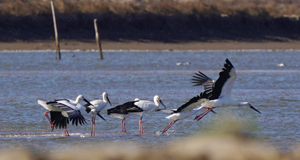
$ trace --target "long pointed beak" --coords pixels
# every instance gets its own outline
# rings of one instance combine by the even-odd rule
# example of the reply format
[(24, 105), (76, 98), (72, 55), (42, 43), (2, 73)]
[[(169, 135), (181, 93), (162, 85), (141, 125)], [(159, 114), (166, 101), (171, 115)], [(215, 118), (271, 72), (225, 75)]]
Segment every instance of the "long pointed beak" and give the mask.
[(217, 114), (215, 111), (211, 110), (212, 113)]
[(112, 107), (112, 105), (108, 97), (107, 98), (108, 102)]
[(83, 98), (84, 101), (88, 104), (92, 106), (95, 106), (91, 104), (87, 99)]
[(158, 101), (161, 103), (165, 110), (166, 109), (167, 109), (163, 102), (160, 100)]
[(250, 108), (259, 113), (261, 113), (261, 112), (251, 105), (250, 104)]
[(105, 121), (106, 121), (106, 118), (105, 120), (103, 116), (102, 118), (102, 114), (101, 116), (99, 112), (96, 114)]

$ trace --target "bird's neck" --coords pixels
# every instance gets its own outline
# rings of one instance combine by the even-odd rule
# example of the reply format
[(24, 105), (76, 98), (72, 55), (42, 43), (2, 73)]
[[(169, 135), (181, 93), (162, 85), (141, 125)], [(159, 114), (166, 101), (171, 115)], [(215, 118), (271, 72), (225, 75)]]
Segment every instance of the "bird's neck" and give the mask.
[(80, 97), (77, 97), (74, 103), (77, 104), (79, 103), (80, 99)]
[(159, 102), (155, 100), (154, 102), (156, 107), (159, 107)]
[(107, 103), (107, 101), (108, 101), (106, 96), (103, 96), (103, 102)]

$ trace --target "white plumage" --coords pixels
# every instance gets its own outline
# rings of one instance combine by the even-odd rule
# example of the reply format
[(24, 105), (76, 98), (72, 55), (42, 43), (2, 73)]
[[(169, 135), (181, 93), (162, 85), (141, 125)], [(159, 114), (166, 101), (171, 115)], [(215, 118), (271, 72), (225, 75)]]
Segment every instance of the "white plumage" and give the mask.
[(108, 94), (105, 92), (103, 92), (102, 97), (104, 99), (100, 100), (102, 99), (97, 99), (90, 102), (92, 105), (87, 104), (83, 106), (86, 107), (86, 111), (87, 113), (91, 112), (92, 116), (91, 125), (91, 136), (95, 136), (95, 119), (97, 114), (100, 118), (101, 118), (106, 121), (102, 116), (100, 113), (107, 105), (109, 103), (111, 106), (111, 103), (108, 97)]
[(215, 81), (208, 77), (204, 74), (200, 72), (196, 73), (196, 76), (194, 76), (193, 83), (195, 83), (195, 86), (202, 85), (204, 86), (204, 94), (208, 94), (207, 99), (198, 109), (205, 108), (207, 108), (204, 112), (194, 118), (198, 120), (198, 121), (215, 108), (231, 106), (243, 106), (248, 107), (254, 110), (259, 113), (261, 113), (248, 102), (238, 102), (233, 99), (232, 100), (231, 93), (232, 87), (237, 76), (236, 75), (235, 69), (231, 62), (227, 59), (226, 60), (226, 64), (225, 62), (224, 66), (219, 74), (219, 77), (217, 81)]
[(139, 123), (139, 135), (142, 135), (143, 133), (142, 122), (142, 118), (144, 113), (148, 113), (148, 114), (158, 109), (158, 108), (160, 104), (166, 109), (166, 107), (158, 95), (155, 95), (153, 99), (153, 102), (148, 100), (140, 100), (134, 101), (133, 105), (141, 109), (139, 110), (129, 110), (127, 111), (131, 114), (136, 114), (140, 116)]
[[(64, 134), (65, 136), (69, 136), (69, 134), (67, 130), (67, 125), (71, 120), (73, 125), (76, 124), (76, 125), (80, 124), (84, 124), (86, 123), (85, 119), (81, 114), (79, 108), (75, 106), (82, 100), (87, 101), (85, 102), (90, 103), (81, 95), (79, 95), (74, 102), (74, 100), (65, 99), (61, 99), (48, 102), (43, 102), (45, 101), (39, 100), (37, 102), (48, 111), (44, 112), (44, 113), (49, 122), (53, 131), (54, 128), (60, 128), (64, 129)], [(51, 119), (49, 118), (48, 113), (50, 112)]]

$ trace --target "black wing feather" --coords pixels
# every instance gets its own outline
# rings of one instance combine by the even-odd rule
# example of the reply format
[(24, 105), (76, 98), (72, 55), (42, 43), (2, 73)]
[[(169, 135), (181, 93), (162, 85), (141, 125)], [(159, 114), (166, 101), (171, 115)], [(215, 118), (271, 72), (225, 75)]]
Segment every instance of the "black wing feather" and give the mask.
[(205, 93), (207, 92), (204, 92), (200, 93), (200, 95), (196, 95), (198, 96), (192, 98), (187, 102), (181, 106), (175, 111), (173, 112), (175, 113), (182, 112), (180, 111), (187, 107), (193, 103), (194, 103), (203, 98), (204, 98), (208, 99), (209, 98), (209, 94)]
[(74, 125), (78, 126), (78, 122), (81, 121), (82, 121), (82, 124), (80, 125), (85, 124), (86, 124), (86, 120), (85, 119), (82, 115), (80, 111), (81, 110), (76, 110), (68, 116), (70, 116), (70, 121), (72, 121), (72, 125), (76, 124)]
[(196, 74), (192, 80), (192, 83), (196, 84), (193, 86), (196, 86), (203, 85), (204, 87), (205, 92), (210, 101), (211, 100), (218, 99), (221, 93), (222, 89), (222, 88), (225, 83), (230, 77), (229, 72), (230, 74), (231, 69), (234, 68), (234, 67), (231, 62), (227, 59), (226, 58), (224, 66), (219, 74), (219, 77), (215, 83), (212, 79), (211, 79), (201, 72), (195, 73)]
[(210, 78), (201, 72), (199, 70), (198, 73), (194, 73), (196, 74), (192, 80), (192, 83), (194, 83), (194, 86), (202, 86), (200, 85), (204, 86), (204, 90), (205, 90), (207, 94), (212, 94), (213, 91), (214, 81)]
[(127, 114), (131, 112), (144, 112), (142, 111), (144, 110), (139, 107), (133, 104), (137, 101), (129, 101), (131, 102), (127, 102), (121, 105), (119, 105), (113, 108), (107, 110), (107, 114), (109, 115), (113, 113), (122, 114)]
[(232, 68), (234, 68), (230, 61), (227, 58), (226, 60), (226, 64), (225, 62), (223, 69), (222, 67), (222, 71), (219, 73), (219, 77), (215, 83), (213, 87), (213, 92), (211, 98), (210, 96), (210, 100), (218, 99), (221, 93), (222, 89), (222, 88), (225, 83), (230, 77), (229, 72), (230, 72)]
[(65, 128), (66, 129), (67, 127), (68, 122), (69, 124), (69, 120), (68, 118), (63, 116), (61, 113), (61, 112), (50, 111), (50, 115), (51, 121), (56, 129), (58, 128), (61, 129)]

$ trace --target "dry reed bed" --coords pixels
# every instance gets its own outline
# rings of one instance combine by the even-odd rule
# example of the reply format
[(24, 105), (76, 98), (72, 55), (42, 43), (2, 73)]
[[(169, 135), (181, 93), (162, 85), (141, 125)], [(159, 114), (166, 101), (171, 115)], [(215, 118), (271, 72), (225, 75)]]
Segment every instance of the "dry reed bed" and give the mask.
[[(196, 14), (200, 15), (223, 14), (234, 15), (245, 14), (253, 16), (265, 16), (278, 17), (286, 15), (300, 15), (300, 0), (291, 0), (287, 1), (283, 0), (194, 0), (190, 1), (181, 0), (183, 1), (167, 0), (145, 0), (133, 1), (135, 0), (127, 1), (108, 1), (102, 0), (98, 1), (86, 0), (54, 0), (58, 13), (69, 14), (102, 14), (106, 13), (123, 14), (144, 14), (169, 15), (180, 14), (187, 15)], [(33, 16), (50, 14), (50, 8), (49, 1), (33, 0), (28, 0), (24, 2), (20, 0), (11, 1), (3, 0), (0, 4), (0, 15), (23, 16)]]
[[(232, 40), (261, 41), (283, 41), (296, 40), (300, 39), (300, 21), (298, 21), (300, 13), (300, 0), (291, 0), (287, 1), (281, 0), (197, 0), (189, 1), (181, 0), (127, 0), (121, 1), (93, 0), (54, 0), (56, 9), (59, 35), (61, 39), (71, 39), (75, 40), (90, 39), (94, 39), (93, 24), (93, 19), (98, 19), (98, 25), (102, 39), (117, 41), (123, 40), (176, 42), (193, 41)], [(28, 0), (24, 2), (20, 0), (11, 1), (3, 0), (0, 4), (0, 41), (35, 40), (48, 40), (53, 38), (53, 29), (52, 18), (49, 1), (33, 0)]]

